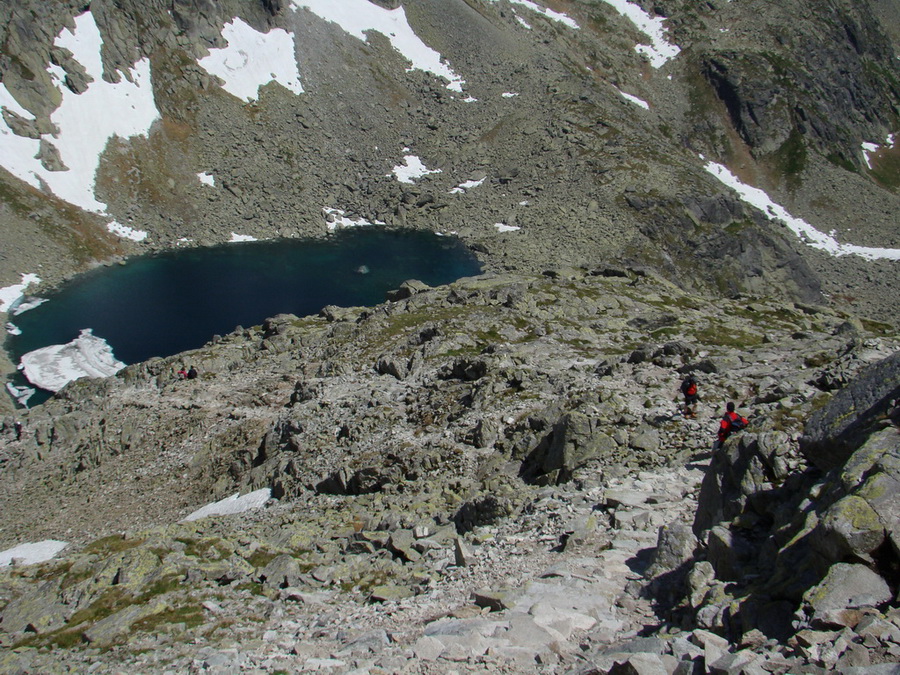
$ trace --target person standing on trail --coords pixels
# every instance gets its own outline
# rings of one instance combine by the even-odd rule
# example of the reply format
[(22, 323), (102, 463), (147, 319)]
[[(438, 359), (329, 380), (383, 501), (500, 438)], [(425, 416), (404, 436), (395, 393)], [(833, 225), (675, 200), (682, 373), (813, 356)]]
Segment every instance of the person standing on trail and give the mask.
[(717, 443), (720, 447), (728, 437), (734, 432), (745, 428), (749, 421), (735, 412), (735, 404), (729, 401), (726, 406), (726, 412), (721, 421), (717, 434)]
[(697, 381), (693, 375), (689, 375), (681, 382), (680, 390), (684, 397), (684, 406), (683, 413), (685, 418), (696, 418), (695, 406), (699, 399)]

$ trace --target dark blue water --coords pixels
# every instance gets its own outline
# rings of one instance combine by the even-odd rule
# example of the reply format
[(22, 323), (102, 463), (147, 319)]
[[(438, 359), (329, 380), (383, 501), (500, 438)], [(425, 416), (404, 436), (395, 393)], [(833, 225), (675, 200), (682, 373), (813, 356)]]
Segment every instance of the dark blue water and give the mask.
[(341, 232), (325, 240), (292, 240), (231, 244), (217, 247), (176, 251), (139, 258), (122, 265), (95, 270), (80, 276), (48, 297), (48, 302), (11, 319), (23, 334), (6, 338), (6, 347), (17, 364), (22, 354), (41, 347), (71, 342), (85, 328), (109, 342), (117, 359), (131, 365), (155, 356), (165, 357), (204, 345), (213, 335), (229, 333), (237, 326), (252, 326), (280, 313), (314, 314), (327, 305), (352, 306), (373, 305), (385, 300), (386, 292), (413, 278), (435, 286), (480, 273), (478, 260), (454, 238), (419, 232), (368, 228)]

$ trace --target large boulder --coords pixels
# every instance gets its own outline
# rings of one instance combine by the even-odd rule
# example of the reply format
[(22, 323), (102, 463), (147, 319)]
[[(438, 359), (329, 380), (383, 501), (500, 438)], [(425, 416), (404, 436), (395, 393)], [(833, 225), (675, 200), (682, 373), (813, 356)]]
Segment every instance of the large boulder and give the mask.
[(801, 440), (800, 449), (810, 462), (825, 472), (843, 464), (885, 417), (900, 394), (900, 350), (883, 360), (863, 369), (849, 385), (837, 392), (827, 405), (813, 413), (808, 422)]

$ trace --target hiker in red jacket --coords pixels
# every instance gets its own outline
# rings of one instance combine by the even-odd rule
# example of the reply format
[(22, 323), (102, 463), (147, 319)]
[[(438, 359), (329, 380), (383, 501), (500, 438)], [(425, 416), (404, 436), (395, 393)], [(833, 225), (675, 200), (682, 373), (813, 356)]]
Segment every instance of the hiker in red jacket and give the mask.
[(747, 426), (748, 420), (735, 412), (735, 404), (732, 402), (728, 402), (726, 408), (726, 413), (721, 420), (717, 435), (719, 447), (734, 431), (741, 430)]
[(697, 382), (693, 375), (689, 375), (681, 382), (680, 390), (684, 397), (684, 409), (683, 413), (685, 418), (696, 418), (695, 407), (699, 399)]

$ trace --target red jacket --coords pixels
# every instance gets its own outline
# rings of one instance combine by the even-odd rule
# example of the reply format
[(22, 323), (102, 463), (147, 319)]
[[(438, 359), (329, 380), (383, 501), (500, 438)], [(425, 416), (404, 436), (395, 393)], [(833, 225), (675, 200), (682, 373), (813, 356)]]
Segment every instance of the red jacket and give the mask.
[(748, 424), (748, 420), (739, 415), (735, 412), (727, 412), (722, 418), (718, 432), (718, 441), (723, 442), (734, 431), (736, 430), (734, 422), (740, 419), (741, 423), (737, 427), (737, 429), (742, 429)]

